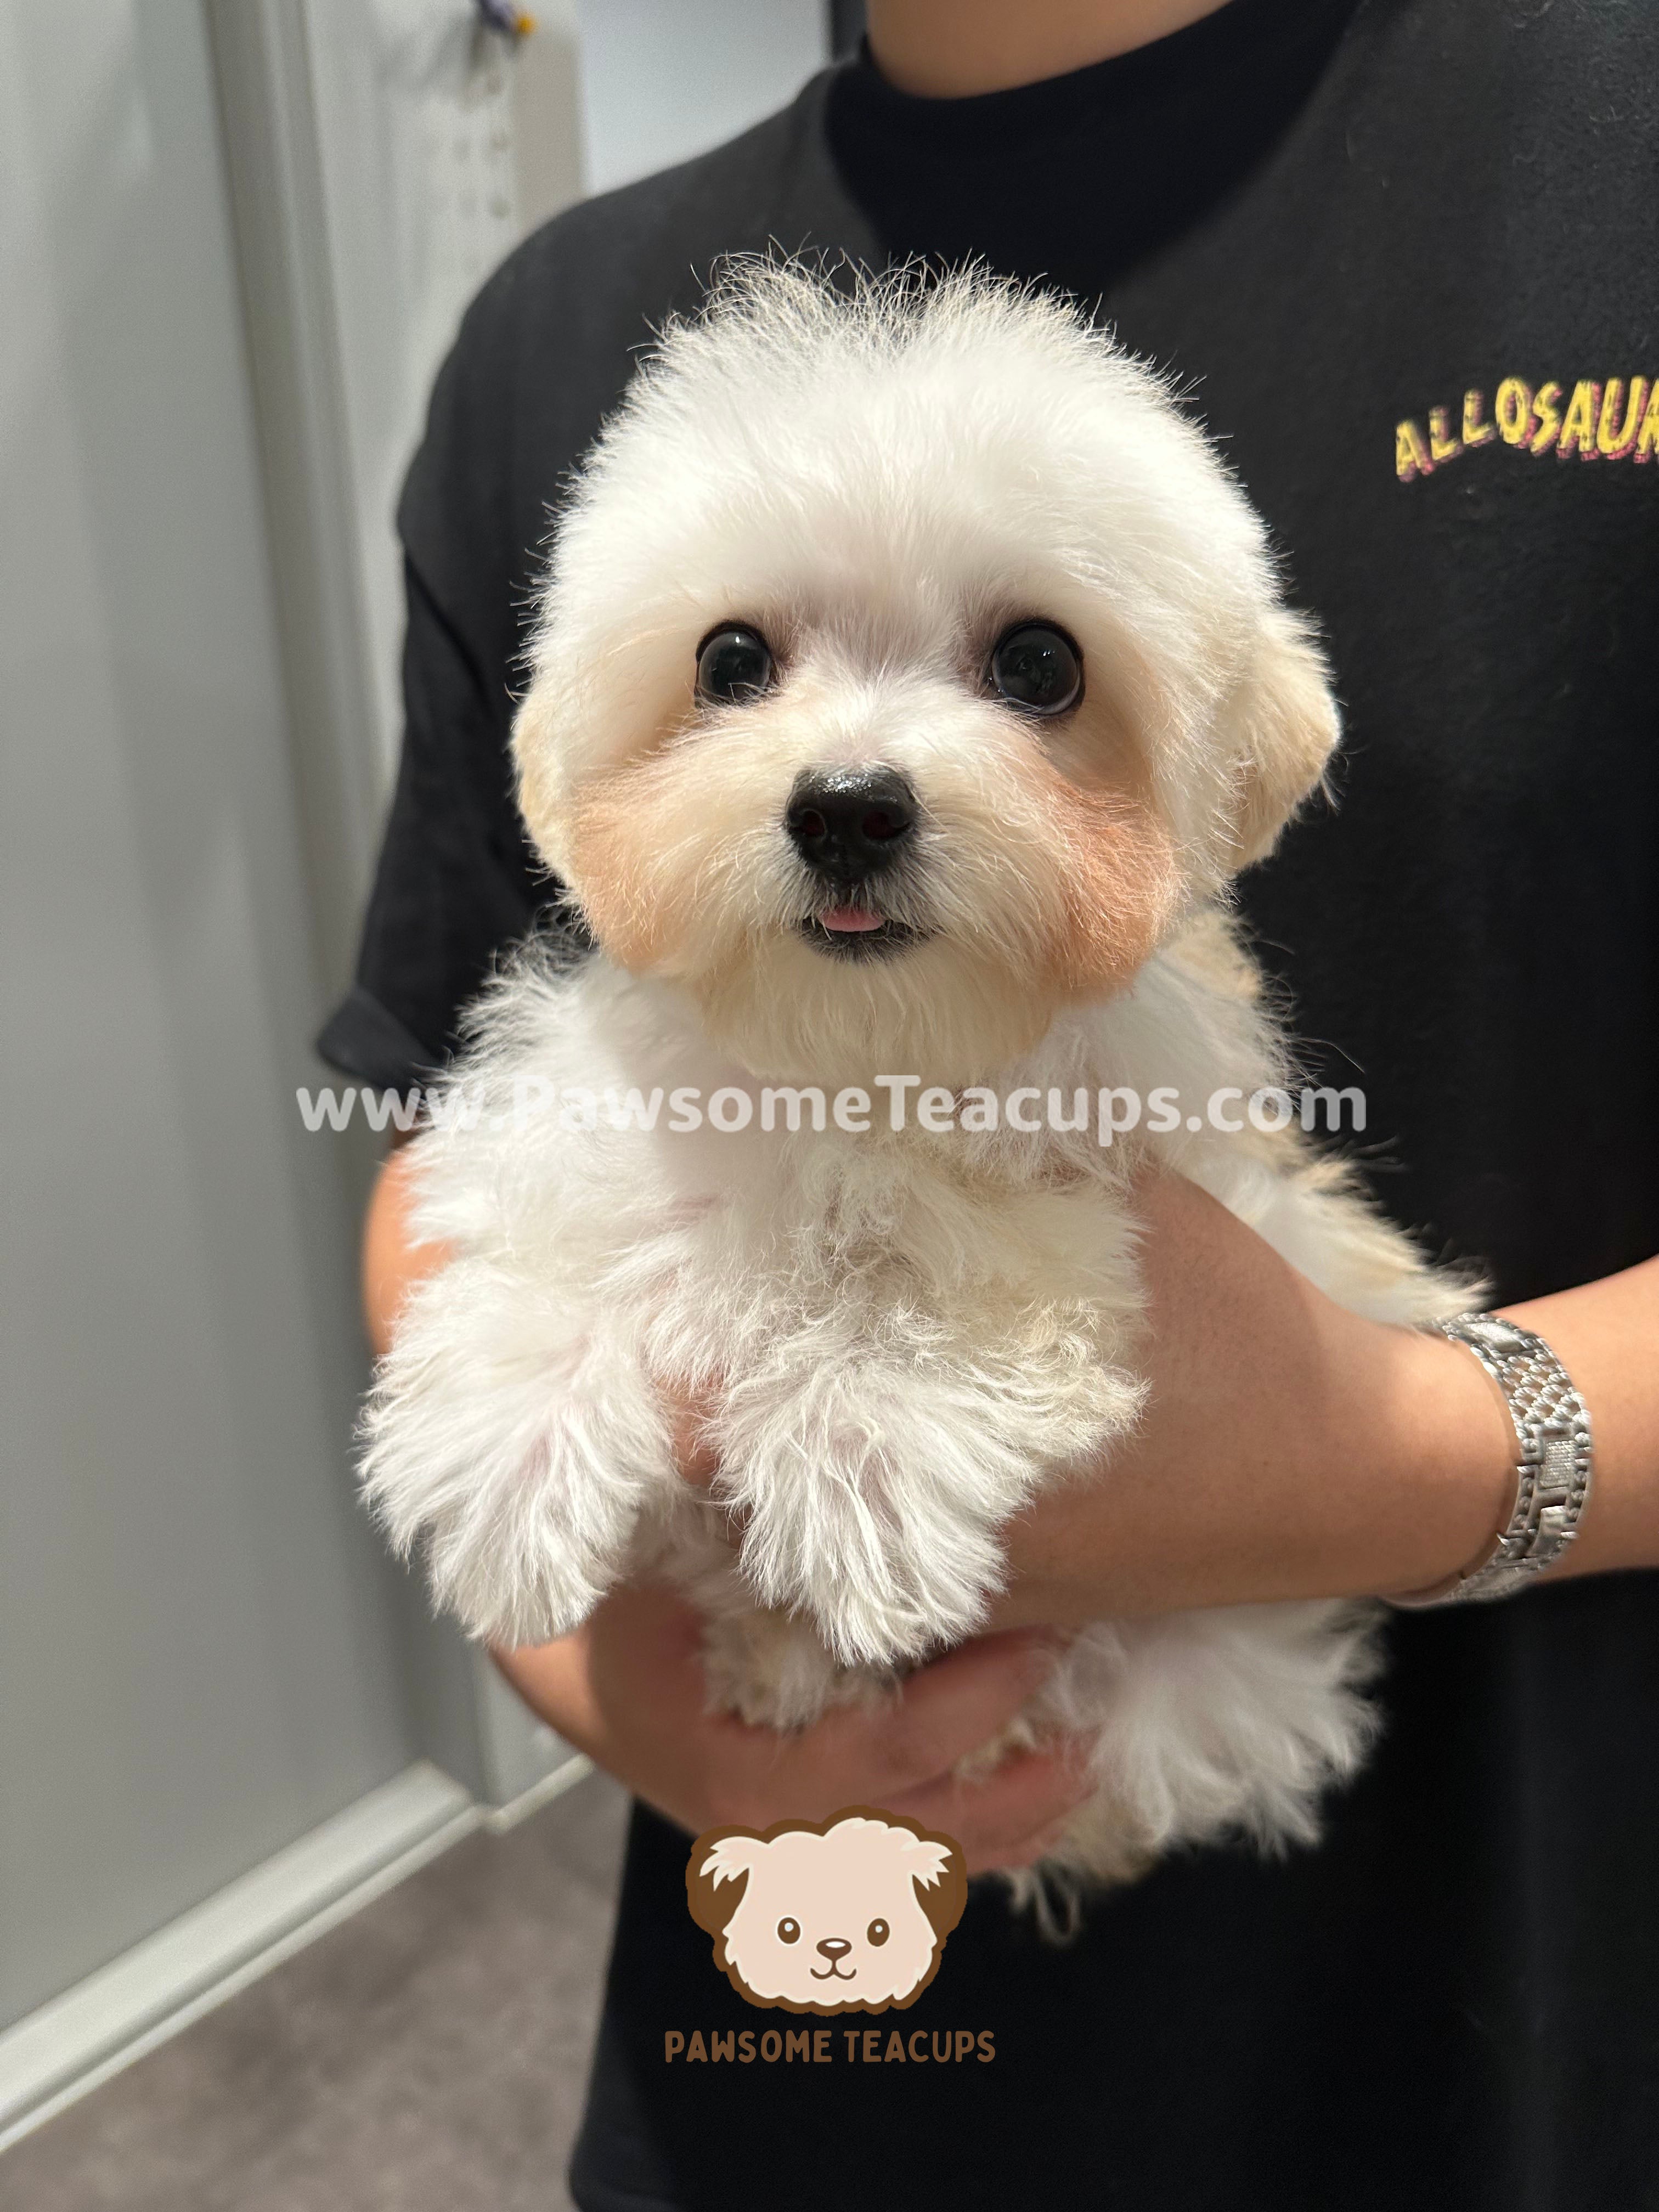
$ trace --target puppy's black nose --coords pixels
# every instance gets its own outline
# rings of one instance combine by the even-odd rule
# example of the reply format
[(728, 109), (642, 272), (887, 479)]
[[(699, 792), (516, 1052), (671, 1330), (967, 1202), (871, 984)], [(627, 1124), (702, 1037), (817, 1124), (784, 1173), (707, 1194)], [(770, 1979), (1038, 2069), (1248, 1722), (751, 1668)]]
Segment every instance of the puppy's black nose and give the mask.
[(917, 809), (914, 789), (903, 774), (886, 766), (837, 770), (803, 771), (793, 786), (785, 815), (785, 827), (803, 860), (817, 872), (839, 882), (853, 884), (879, 872), (896, 862), (915, 828)]
[(821, 1939), (816, 1944), (817, 1950), (835, 1963), (847, 1955), (853, 1947), (848, 1940), (837, 1937)]

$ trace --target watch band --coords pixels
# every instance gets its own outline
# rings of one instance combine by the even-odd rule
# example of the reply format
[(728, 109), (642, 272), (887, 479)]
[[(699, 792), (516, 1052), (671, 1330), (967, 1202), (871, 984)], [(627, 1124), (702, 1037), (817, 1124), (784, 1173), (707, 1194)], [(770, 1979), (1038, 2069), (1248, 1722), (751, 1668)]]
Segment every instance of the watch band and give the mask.
[(1518, 1444), (1515, 1495), (1510, 1516), (1486, 1554), (1438, 1585), (1389, 1600), (1393, 1605), (1409, 1608), (1515, 1595), (1561, 1559), (1576, 1535), (1594, 1478), (1591, 1424), (1588, 1409), (1553, 1349), (1535, 1334), (1490, 1313), (1472, 1312), (1426, 1326), (1470, 1351), (1496, 1382), (1507, 1406)]

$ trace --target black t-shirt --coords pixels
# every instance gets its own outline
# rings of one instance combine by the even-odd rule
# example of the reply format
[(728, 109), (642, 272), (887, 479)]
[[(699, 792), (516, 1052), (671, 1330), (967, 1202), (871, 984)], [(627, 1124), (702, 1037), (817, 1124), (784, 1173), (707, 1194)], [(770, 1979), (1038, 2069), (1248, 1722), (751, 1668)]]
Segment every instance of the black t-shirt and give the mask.
[[(1504, 1298), (1593, 1279), (1659, 1250), (1655, 847), (1659, 816), (1659, 12), (1644, 0), (1237, 0), (1188, 32), (1068, 78), (969, 101), (924, 102), (892, 93), (864, 61), (814, 82), (789, 112), (719, 153), (564, 216), (520, 248), (475, 303), (439, 387), (401, 511), (410, 575), (407, 745), (355, 992), (325, 1033), (331, 1056), (372, 1081), (399, 1081), (447, 1051), (459, 1004), (546, 901), (513, 811), (505, 749), (535, 557), (567, 471), (626, 381), (633, 351), (725, 251), (781, 246), (964, 258), (1073, 289), (1176, 376), (1275, 532), (1297, 602), (1323, 623), (1348, 724), (1335, 805), (1316, 806), (1242, 889), (1257, 951), (1288, 988), (1311, 1071), (1366, 1091), (1365, 1159), (1382, 1201), (1436, 1252), (1484, 1260)], [(1546, 1586), (1515, 1604), (1395, 1620), (1382, 1744), (1316, 1849), (1265, 1863), (1241, 1848), (1182, 1856), (1097, 1905), (1069, 1948), (1052, 1949), (991, 1890), (977, 1895), (907, 2028), (990, 2030), (996, 2058), (934, 2064), (842, 2063), (665, 2063), (664, 2032), (765, 2027), (726, 1986), (684, 1905), (684, 1838), (636, 1814), (577, 2193), (585, 2208), (1101, 2205), (1131, 2212), (1574, 2212), (1659, 2206), (1659, 1620), (1649, 1577)]]

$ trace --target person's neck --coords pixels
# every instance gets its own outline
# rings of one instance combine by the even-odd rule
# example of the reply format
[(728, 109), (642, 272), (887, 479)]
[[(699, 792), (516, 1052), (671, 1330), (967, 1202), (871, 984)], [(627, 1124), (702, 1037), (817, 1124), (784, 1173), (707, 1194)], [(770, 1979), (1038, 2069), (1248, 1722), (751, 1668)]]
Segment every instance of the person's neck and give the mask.
[(927, 97), (957, 98), (1007, 89), (1065, 74), (1150, 44), (1217, 11), (1225, 0), (867, 0), (867, 26), (872, 54), (884, 78), (900, 91)]

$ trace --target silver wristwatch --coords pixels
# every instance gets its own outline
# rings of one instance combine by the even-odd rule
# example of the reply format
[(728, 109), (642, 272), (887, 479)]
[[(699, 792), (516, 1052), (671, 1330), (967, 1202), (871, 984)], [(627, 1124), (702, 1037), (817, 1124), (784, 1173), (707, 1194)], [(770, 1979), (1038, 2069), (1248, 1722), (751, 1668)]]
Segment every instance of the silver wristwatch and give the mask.
[(1592, 1485), (1593, 1457), (1589, 1412), (1548, 1344), (1532, 1332), (1489, 1313), (1473, 1312), (1427, 1325), (1472, 1352), (1497, 1384), (1505, 1401), (1518, 1443), (1514, 1502), (1507, 1522), (1486, 1556), (1429, 1589), (1394, 1598), (1391, 1604), (1408, 1607), (1496, 1599), (1516, 1594), (1561, 1559), (1574, 1539)]

